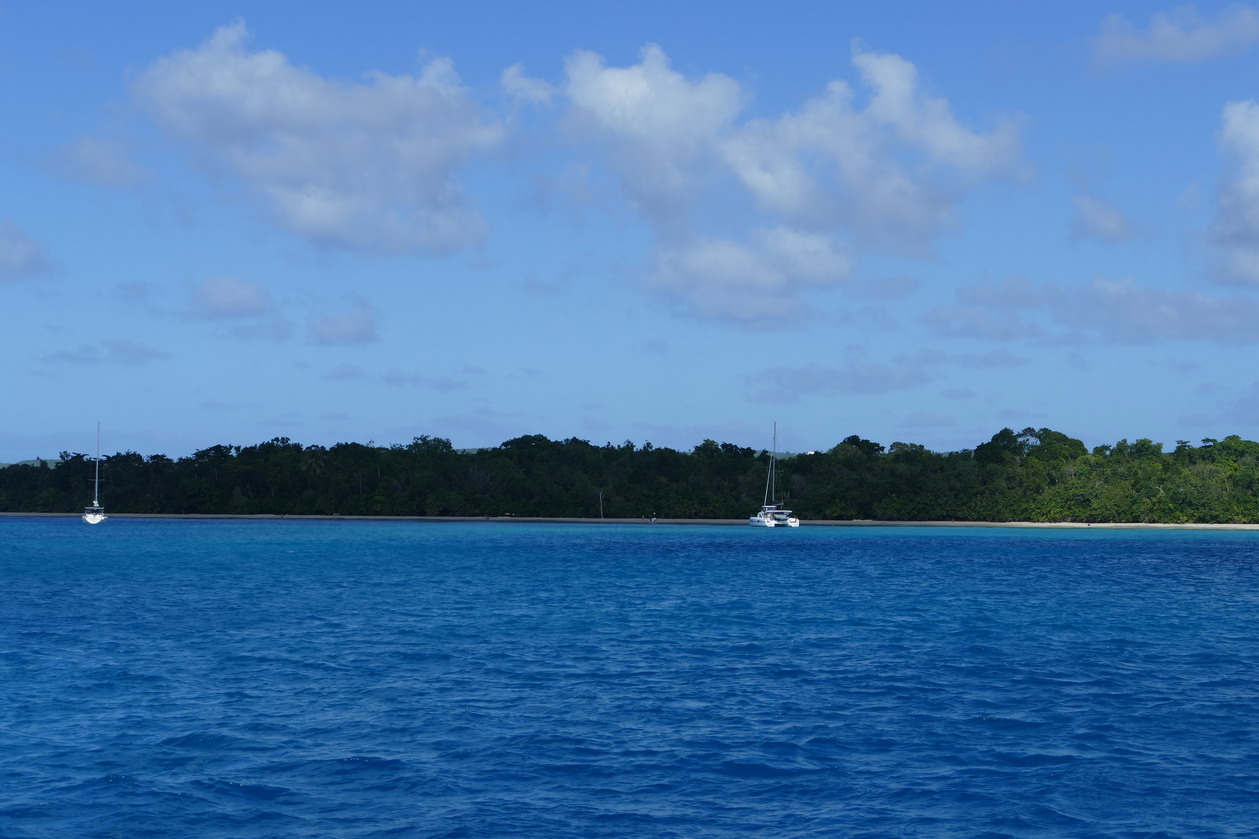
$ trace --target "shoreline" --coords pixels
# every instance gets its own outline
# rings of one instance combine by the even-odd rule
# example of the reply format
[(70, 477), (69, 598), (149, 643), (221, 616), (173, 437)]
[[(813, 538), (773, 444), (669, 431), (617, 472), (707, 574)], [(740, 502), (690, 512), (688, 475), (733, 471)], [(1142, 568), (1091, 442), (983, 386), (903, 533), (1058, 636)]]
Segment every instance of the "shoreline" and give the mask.
[[(656, 524), (730, 526), (746, 525), (747, 519), (627, 518), (489, 516), (382, 516), (251, 514), (185, 514), (109, 513), (107, 517), (118, 519), (223, 520), (252, 521), (360, 521), (446, 523), (502, 523), (609, 524)], [(1066, 529), (1188, 530), (1259, 530), (1259, 524), (1233, 523), (1009, 522), (839, 520), (809, 520), (802, 523), (802, 527), (912, 527), (957, 528)], [(0, 512), (0, 517), (49, 518), (80, 518), (80, 513)]]

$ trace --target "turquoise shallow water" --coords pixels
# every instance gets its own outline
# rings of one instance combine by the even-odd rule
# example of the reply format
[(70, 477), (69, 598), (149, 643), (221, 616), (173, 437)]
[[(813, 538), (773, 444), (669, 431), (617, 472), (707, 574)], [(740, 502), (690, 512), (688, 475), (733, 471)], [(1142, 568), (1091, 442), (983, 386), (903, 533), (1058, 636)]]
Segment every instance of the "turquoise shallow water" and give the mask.
[(68, 837), (1229, 837), (1259, 833), (1259, 535), (1248, 533), (801, 528), (790, 532), (703, 526), (148, 521), (116, 519), (94, 528), (73, 520), (0, 519), (0, 837)]

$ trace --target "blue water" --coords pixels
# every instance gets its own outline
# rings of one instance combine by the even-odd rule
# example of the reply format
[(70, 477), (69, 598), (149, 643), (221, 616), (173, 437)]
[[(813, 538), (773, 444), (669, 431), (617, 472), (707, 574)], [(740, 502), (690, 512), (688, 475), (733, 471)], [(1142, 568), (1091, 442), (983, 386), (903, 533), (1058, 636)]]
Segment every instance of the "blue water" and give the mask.
[(1237, 533), (803, 527), (789, 532), (718, 526), (139, 521), (115, 518), (95, 528), (73, 520), (0, 519), (0, 837), (95, 837), (1203, 837), (1254, 836), (1259, 830), (1259, 534)]

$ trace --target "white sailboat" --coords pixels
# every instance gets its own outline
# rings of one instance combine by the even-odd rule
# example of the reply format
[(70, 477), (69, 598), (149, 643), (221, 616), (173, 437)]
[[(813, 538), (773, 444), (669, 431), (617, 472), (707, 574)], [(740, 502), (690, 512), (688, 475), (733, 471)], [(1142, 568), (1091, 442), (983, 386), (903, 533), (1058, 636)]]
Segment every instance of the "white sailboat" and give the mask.
[(776, 423), (774, 423), (773, 446), (770, 452), (770, 462), (763, 505), (760, 510), (749, 518), (748, 522), (750, 526), (765, 527), (800, 527), (800, 521), (791, 510), (781, 509), (780, 502), (773, 500), (776, 496), (776, 464), (777, 452)]
[(92, 506), (85, 507), (82, 517), (83, 521), (89, 524), (98, 524), (104, 521), (107, 517), (104, 510), (99, 501), (99, 491), (100, 435), (100, 427), (98, 422), (97, 437), (97, 444), (95, 462), (94, 495)]

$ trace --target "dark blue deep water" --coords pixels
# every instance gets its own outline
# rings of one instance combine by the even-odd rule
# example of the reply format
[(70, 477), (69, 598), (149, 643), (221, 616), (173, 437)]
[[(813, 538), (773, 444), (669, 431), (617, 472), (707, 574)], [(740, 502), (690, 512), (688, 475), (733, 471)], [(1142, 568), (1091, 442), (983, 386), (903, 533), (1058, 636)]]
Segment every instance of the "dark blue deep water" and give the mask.
[(10, 839), (81, 837), (982, 837), (1226, 837), (1259, 835), (1259, 533), (803, 527), (791, 532), (711, 526), (150, 521), (115, 518), (94, 528), (75, 520), (0, 519), (0, 836)]

